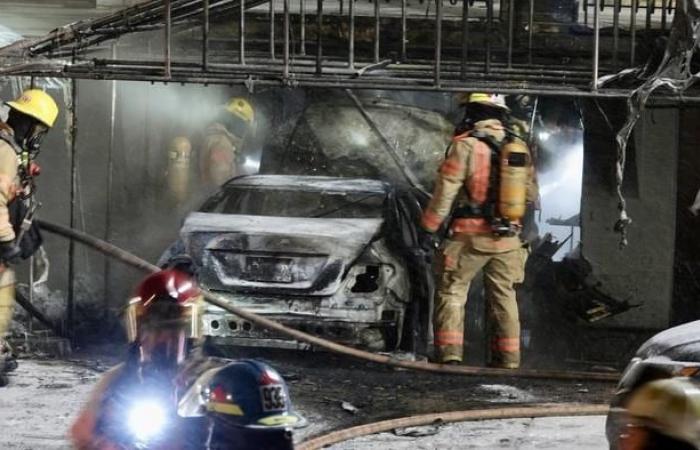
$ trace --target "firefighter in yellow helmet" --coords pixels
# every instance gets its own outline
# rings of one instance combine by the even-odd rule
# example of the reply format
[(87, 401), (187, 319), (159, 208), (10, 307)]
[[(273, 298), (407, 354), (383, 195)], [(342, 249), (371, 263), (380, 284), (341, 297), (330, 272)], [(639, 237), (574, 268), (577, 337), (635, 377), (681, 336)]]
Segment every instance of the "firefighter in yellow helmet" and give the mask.
[(202, 180), (206, 185), (219, 186), (231, 178), (237, 175), (237, 165), (244, 142), (251, 132), (254, 123), (255, 115), (254, 110), (249, 101), (241, 97), (235, 97), (230, 99), (214, 122), (208, 126), (205, 132), (204, 141), (200, 157), (200, 167)]
[(514, 285), (524, 280), (524, 265), (527, 255), (520, 238), (520, 220), (525, 212), (526, 203), (537, 197), (530, 154), (524, 139), (509, 128), (509, 110), (502, 95), (474, 93), (459, 98), (465, 109), (464, 119), (456, 130), (451, 145), (439, 170), (432, 197), (422, 214), (421, 225), (425, 233), (424, 246), (429, 252), (435, 241), (435, 233), (448, 221), (448, 238), (440, 246), (436, 262), (438, 281), (433, 320), (436, 358), (439, 363), (460, 363), (463, 358), (463, 335), (465, 308), (470, 282), (482, 270), (492, 332), (490, 365), (503, 368), (518, 368), (520, 363), (520, 325)]
[(16, 241), (19, 225), (26, 216), (28, 204), (31, 200), (33, 176), (38, 175), (38, 166), (33, 162), (38, 154), (43, 138), (56, 121), (58, 114), (58, 107), (52, 97), (40, 90), (31, 89), (22, 93), (18, 99), (5, 103), (9, 108), (7, 122), (0, 122), (0, 386), (8, 383), (4, 373), (15, 366), (10, 348), (5, 339), (12, 317), (14, 306), (15, 275), (11, 265), (28, 256), (40, 245), (39, 239), (29, 242), (26, 231), (21, 242)]
[(621, 450), (695, 450), (700, 448), (700, 384), (692, 379), (681, 377), (653, 381), (644, 385), (632, 394), (626, 405), (628, 418), (618, 438), (617, 447)]

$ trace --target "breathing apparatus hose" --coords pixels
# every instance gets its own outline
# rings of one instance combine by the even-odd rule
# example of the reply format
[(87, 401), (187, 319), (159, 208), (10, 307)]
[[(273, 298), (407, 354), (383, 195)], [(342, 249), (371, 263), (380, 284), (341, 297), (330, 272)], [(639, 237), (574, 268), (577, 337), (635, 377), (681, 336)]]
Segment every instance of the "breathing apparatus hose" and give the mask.
[[(515, 377), (541, 379), (580, 380), (614, 382), (620, 378), (618, 373), (603, 372), (569, 371), (525, 369), (516, 370), (495, 368), (437, 364), (428, 362), (399, 360), (391, 356), (377, 354), (353, 348), (302, 332), (261, 316), (232, 305), (226, 298), (218, 294), (203, 290), (204, 299), (209, 303), (265, 329), (276, 331), (290, 338), (310, 344), (329, 351), (367, 361), (399, 368), (458, 375)], [(148, 272), (157, 272), (160, 268), (120, 248), (84, 232), (43, 220), (36, 219), (36, 223), (45, 231), (65, 237), (81, 243), (140, 270)]]

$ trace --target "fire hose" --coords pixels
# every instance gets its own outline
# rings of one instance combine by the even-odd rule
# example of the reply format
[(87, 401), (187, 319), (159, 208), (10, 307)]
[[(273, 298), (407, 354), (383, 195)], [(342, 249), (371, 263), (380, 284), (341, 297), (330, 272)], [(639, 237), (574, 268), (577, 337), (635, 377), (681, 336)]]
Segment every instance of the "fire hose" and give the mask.
[(468, 410), (426, 414), (386, 420), (339, 430), (317, 437), (309, 439), (295, 446), (295, 450), (315, 450), (338, 443), (363, 436), (394, 430), (398, 428), (412, 427), (468, 421), (509, 419), (522, 418), (603, 415), (607, 413), (609, 408), (607, 405), (593, 404), (537, 404), (532, 406), (489, 409)]
[[(400, 360), (388, 355), (377, 354), (353, 348), (302, 332), (233, 305), (223, 296), (204, 290), (203, 295), (206, 302), (244, 319), (260, 327), (278, 332), (295, 340), (304, 342), (332, 352), (375, 363), (399, 368), (457, 375), (513, 377), (541, 379), (578, 380), (615, 382), (620, 378), (618, 373), (605, 372), (526, 369), (513, 370), (508, 369), (441, 364), (417, 361)], [(84, 232), (43, 220), (36, 219), (36, 223), (45, 231), (74, 240), (143, 271), (153, 272), (161, 270), (156, 266), (114, 245), (92, 236)]]

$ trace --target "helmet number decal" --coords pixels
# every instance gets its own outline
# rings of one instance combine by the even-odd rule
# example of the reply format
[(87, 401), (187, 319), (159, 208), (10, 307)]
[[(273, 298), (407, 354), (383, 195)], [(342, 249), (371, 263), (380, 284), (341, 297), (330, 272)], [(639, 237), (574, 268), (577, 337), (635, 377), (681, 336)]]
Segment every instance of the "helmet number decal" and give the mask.
[(262, 408), (264, 412), (275, 411), (281, 411), (286, 410), (286, 395), (282, 385), (269, 385), (265, 386), (261, 386), (262, 404)]

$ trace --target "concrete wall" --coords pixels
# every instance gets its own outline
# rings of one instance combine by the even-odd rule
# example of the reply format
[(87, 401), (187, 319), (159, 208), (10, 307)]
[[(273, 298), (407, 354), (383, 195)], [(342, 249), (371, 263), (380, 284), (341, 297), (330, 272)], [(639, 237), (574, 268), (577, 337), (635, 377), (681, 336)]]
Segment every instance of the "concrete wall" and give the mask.
[[(619, 236), (612, 230), (618, 216), (614, 182), (616, 150), (613, 132), (592, 102), (587, 106), (582, 207), (582, 247), (584, 255), (591, 261), (595, 273), (601, 280), (605, 291), (619, 299), (626, 299), (641, 306), (615, 317), (599, 322), (600, 326), (645, 329), (665, 328), (670, 324), (675, 238), (677, 159), (679, 116), (677, 109), (648, 108), (643, 112), (631, 140), (625, 189), (628, 211), (633, 221), (629, 228), (629, 246), (623, 250), (618, 250)], [(619, 129), (625, 114), (624, 102), (601, 104), (609, 117), (615, 130)]]

